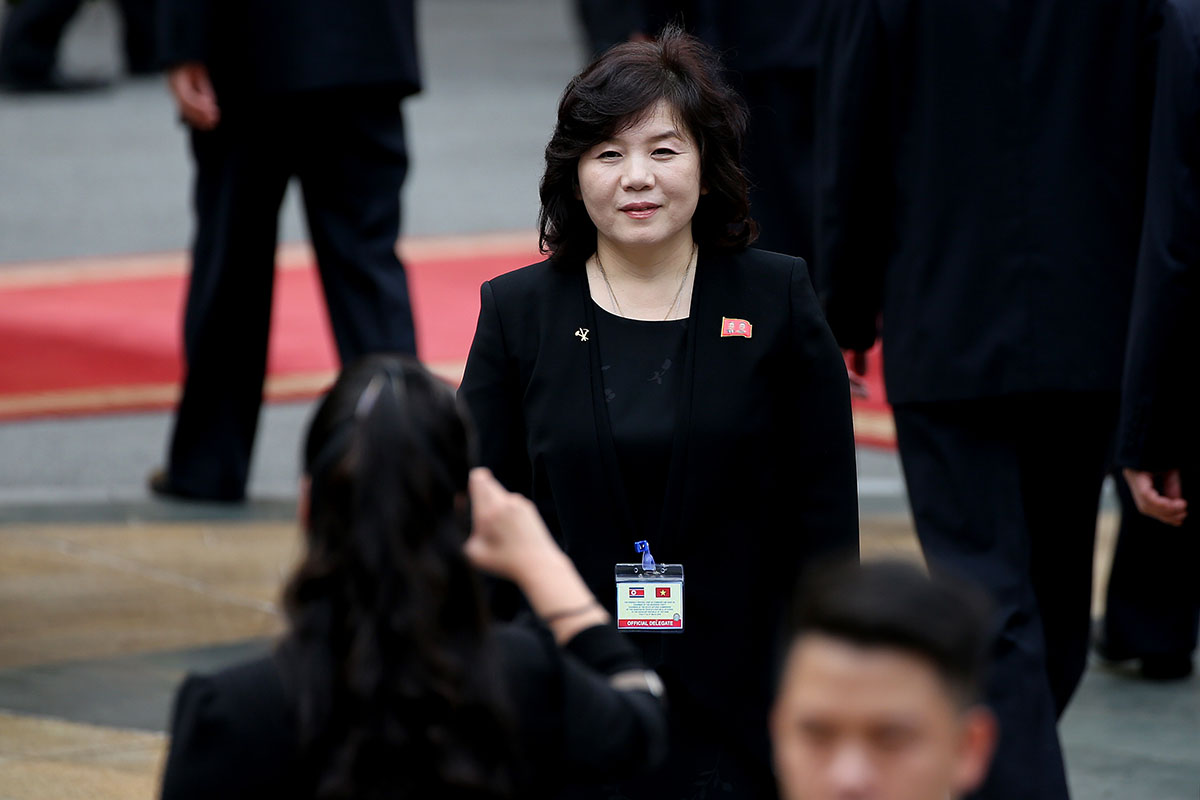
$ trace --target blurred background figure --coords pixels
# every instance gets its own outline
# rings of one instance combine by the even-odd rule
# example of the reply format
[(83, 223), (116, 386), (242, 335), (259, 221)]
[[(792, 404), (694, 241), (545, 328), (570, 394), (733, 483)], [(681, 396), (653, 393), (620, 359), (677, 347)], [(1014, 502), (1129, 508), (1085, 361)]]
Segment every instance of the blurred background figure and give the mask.
[(297, 176), (341, 363), (374, 351), (417, 352), (406, 274), (395, 252), (400, 225), (400, 190), (409, 168), (401, 101), (420, 89), (413, 0), (374, 0), (349, 6), (335, 0), (267, 1), (229, 4), (208, 0), (162, 0), (162, 53), (180, 115), (189, 127), (196, 169), (194, 203), (197, 219), (184, 329), (186, 374), (166, 467), (150, 476), (150, 488), (160, 495), (219, 501), (243, 500), (261, 402), (266, 362), (279, 208), (290, 179)]
[(794, 611), (792, 639), (783, 667), (770, 722), (775, 767), (783, 800), (949, 800), (980, 785), (986, 773), (997, 736), (995, 717), (982, 703), (982, 688), (989, 644), (987, 604), (979, 592), (961, 584), (929, 579), (914, 565), (896, 562), (874, 562), (811, 573)]
[(1144, 223), (1124, 379), (1117, 465), (1124, 467), (1122, 526), (1109, 583), (1106, 616), (1097, 650), (1107, 660), (1139, 660), (1141, 673), (1146, 678), (1182, 678), (1192, 673), (1200, 614), (1200, 583), (1195, 576), (1200, 559), (1200, 514), (1196, 487), (1200, 477), (1200, 429), (1193, 386), (1196, 357), (1200, 344), (1196, 321), (1200, 308), (1200, 1), (1166, 0), (1161, 38)]
[(576, 15), (583, 31), (588, 60), (602, 53), (613, 45), (627, 41), (637, 36), (644, 36), (647, 29), (647, 20), (643, 0), (575, 0)]
[[(0, 90), (15, 92), (59, 92), (84, 91), (102, 88), (108, 85), (108, 81), (93, 77), (74, 77), (62, 74), (57, 67), (59, 46), (65, 29), (82, 4), (84, 0), (21, 0), (8, 5), (0, 38)], [(117, 0), (124, 24), (123, 43), (126, 70), (132, 75), (146, 75), (159, 71), (160, 63), (156, 56), (155, 0)]]
[[(1120, 524), (1107, 583), (1104, 616), (1097, 624), (1095, 650), (1103, 660), (1111, 663), (1136, 662), (1137, 675), (1148, 680), (1176, 680), (1191, 676), (1200, 620), (1200, 601), (1197, 594), (1195, 572), (1200, 559), (1200, 539), (1194, 533), (1160, 521), (1139, 511), (1124, 477), (1119, 471), (1113, 478), (1120, 501)], [(1181, 419), (1181, 430), (1189, 423)]]
[(995, 661), (987, 696), (1002, 729), (995, 763), (980, 797), (1061, 800), (1069, 795), (1056, 726), (1085, 669), (1089, 647), (1092, 565), (1098, 503), (1116, 419), (1130, 298), (1141, 225), (1159, 2), (1066, 0), (1003, 4), (963, 4), (954, 0), (840, 0), (829, 4), (818, 94), (817, 175), (817, 281), (830, 325), (856, 363), (882, 332), (886, 386), (917, 534), (932, 571), (962, 574), (990, 591), (996, 607)]
[(583, 30), (589, 60), (616, 44), (632, 40), (653, 38), (670, 22), (696, 34), (710, 17), (710, 5), (718, 0), (575, 0), (576, 15)]
[[(530, 501), (506, 492), (485, 469), (470, 476), (471, 513), (467, 512), (471, 432), (450, 388), (412, 361), (375, 355), (348, 366), (315, 412), (305, 443), (301, 513), (307, 547), (284, 595), (290, 628), (273, 654), (206, 677), (190, 676), (178, 692), (162, 792), (163, 798), (336, 797), (485, 798), (551, 796), (565, 783), (634, 773), (657, 760), (665, 750), (665, 719), (656, 675), (645, 671), (633, 645), (620, 634), (547, 530)], [(468, 561), (518, 583), (545, 627), (487, 624), (479, 583)]]
[(820, 46), (821, 0), (710, 0), (709, 21), (701, 21), (702, 34), (721, 50), (732, 83), (746, 101), (751, 117), (744, 149), (744, 161), (749, 175), (751, 212), (761, 227), (757, 247), (813, 260), (813, 150), (816, 77)]

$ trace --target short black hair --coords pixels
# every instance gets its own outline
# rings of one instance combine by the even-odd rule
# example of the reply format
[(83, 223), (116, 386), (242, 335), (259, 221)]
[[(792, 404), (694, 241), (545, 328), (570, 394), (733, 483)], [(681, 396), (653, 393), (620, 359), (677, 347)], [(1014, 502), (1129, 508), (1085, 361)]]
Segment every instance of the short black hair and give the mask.
[(720, 57), (711, 47), (675, 26), (667, 26), (655, 41), (622, 43), (609, 49), (571, 80), (561, 96), (555, 129), (545, 151), (545, 170), (540, 185), (541, 208), (539, 215), (540, 248), (557, 263), (584, 261), (596, 248), (596, 230), (578, 194), (578, 159), (591, 148), (637, 122), (660, 101), (666, 102), (698, 146), (701, 160), (701, 179), (707, 192), (701, 196), (693, 221), (693, 235), (698, 245), (737, 251), (749, 245), (757, 235), (757, 226), (749, 216), (748, 183), (740, 160), (749, 117), (744, 102), (722, 77)]
[(931, 663), (962, 706), (979, 702), (990, 649), (990, 604), (984, 594), (971, 584), (941, 576), (932, 579), (913, 563), (890, 560), (863, 563), (845, 563), (814, 569), (803, 580), (792, 611), (791, 624), (792, 642), (808, 634), (820, 634), (864, 647), (898, 648)]

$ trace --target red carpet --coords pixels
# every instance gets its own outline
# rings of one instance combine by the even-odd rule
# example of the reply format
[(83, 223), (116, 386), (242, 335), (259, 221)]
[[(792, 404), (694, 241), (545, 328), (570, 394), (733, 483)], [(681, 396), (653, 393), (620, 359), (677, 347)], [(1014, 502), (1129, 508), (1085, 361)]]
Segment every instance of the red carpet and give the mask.
[[(181, 319), (186, 286), (185, 255), (172, 254), (11, 266), (0, 271), (0, 420), (167, 408), (174, 404), (181, 375)], [(534, 238), (522, 235), (487, 235), (450, 239), (406, 241), (401, 247), (408, 267), (421, 359), (450, 381), (458, 381), (474, 330), (481, 281), (539, 259)], [(276, 283), (266, 392), (269, 399), (312, 397), (328, 386), (337, 364), (319, 282), (306, 247), (282, 248)], [(869, 378), (870, 398), (856, 402), (856, 430), (861, 442), (890, 446), (893, 438), (875, 352)]]

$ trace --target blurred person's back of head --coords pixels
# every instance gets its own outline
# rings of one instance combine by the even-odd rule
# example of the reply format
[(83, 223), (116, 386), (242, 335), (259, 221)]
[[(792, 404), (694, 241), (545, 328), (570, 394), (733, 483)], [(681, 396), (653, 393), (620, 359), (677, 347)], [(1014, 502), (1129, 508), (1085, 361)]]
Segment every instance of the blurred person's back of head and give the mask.
[(510, 794), (514, 755), (510, 747), (511, 721), (495, 657), (486, 642), (487, 622), (478, 579), (462, 550), (471, 525), (465, 499), (473, 446), (470, 425), (452, 390), (414, 361), (397, 355), (375, 354), (357, 360), (345, 368), (313, 414), (304, 448), (306, 554), (284, 592), (290, 627), (279, 653), (295, 684), (303, 756), (319, 794), (362, 796), (400, 795), (479, 798)]

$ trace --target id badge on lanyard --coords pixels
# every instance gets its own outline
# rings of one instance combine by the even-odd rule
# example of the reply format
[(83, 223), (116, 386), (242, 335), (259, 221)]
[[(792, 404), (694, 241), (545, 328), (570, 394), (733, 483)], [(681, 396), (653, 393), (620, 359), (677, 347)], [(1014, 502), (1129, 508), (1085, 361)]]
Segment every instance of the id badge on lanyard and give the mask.
[(631, 632), (682, 632), (684, 628), (684, 573), (682, 564), (657, 564), (651, 555), (647, 541), (635, 542), (636, 551), (643, 554), (641, 563), (619, 563), (615, 565), (616, 603), (616, 624), (618, 629)]

